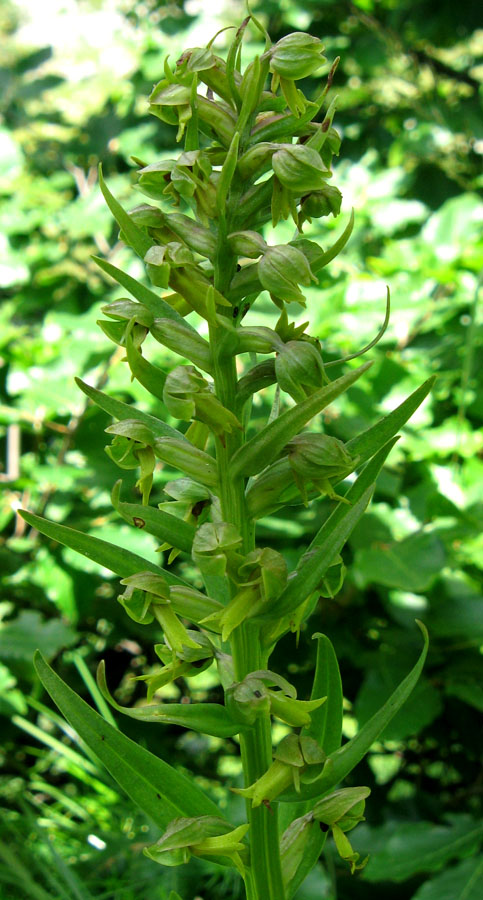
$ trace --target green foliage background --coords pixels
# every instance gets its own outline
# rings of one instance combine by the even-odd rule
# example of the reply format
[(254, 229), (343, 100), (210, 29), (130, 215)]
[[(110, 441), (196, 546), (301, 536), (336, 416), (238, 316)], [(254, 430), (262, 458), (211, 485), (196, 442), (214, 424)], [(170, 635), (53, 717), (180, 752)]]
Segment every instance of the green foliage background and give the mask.
[[(480, 284), (483, 259), (481, 187), (483, 40), (475, 3), (304, 0), (264, 1), (258, 9), (274, 40), (293, 30), (307, 30), (324, 39), (329, 60), (341, 55), (334, 88), (340, 99), (335, 123), (344, 140), (336, 177), (345, 197), (341, 218), (313, 225), (310, 238), (329, 245), (355, 206), (356, 228), (347, 250), (325, 270), (319, 287), (307, 290), (311, 332), (320, 336), (327, 361), (357, 350), (374, 336), (382, 321), (386, 282), (392, 290), (393, 315), (369, 376), (350, 391), (327, 425), (344, 441), (394, 406), (432, 373), (439, 375), (433, 395), (411, 421), (380, 480), (373, 506), (353, 534), (344, 558), (349, 572), (335, 599), (323, 599), (297, 647), (292, 635), (279, 645), (273, 667), (291, 676), (303, 698), (314, 666), (313, 631), (327, 631), (341, 660), (346, 702), (345, 734), (350, 737), (384, 699), (412, 663), (418, 650), (415, 616), (427, 623), (433, 644), (423, 680), (353, 778), (372, 787), (367, 823), (357, 830), (356, 850), (372, 857), (364, 873), (352, 879), (329, 853), (299, 894), (300, 900), (383, 900), (389, 887), (394, 900), (476, 900), (481, 874), (481, 715), (483, 711), (482, 494), (483, 459)], [(102, 305), (121, 295), (90, 259), (98, 253), (138, 276), (142, 273), (122, 246), (95, 179), (99, 159), (115, 193), (133, 207), (130, 153), (151, 162), (173, 149), (173, 130), (146, 115), (145, 97), (160, 75), (163, 55), (205, 43), (220, 26), (238, 23), (245, 13), (241, 3), (211, 5), (208, 15), (196, 1), (79, 0), (71, 5), (52, 0), (29, 26), (32, 3), (4, 1), (1, 7), (0, 132), (0, 481), (0, 713), (2, 720), (0, 879), (9, 898), (132, 897), (161, 900), (175, 887), (185, 897), (236, 897), (236, 887), (205, 865), (162, 876), (138, 851), (154, 835), (46, 702), (33, 676), (32, 653), (38, 646), (74, 688), (101, 704), (90, 675), (103, 656), (123, 702), (136, 700), (130, 677), (155, 665), (144, 645), (143, 630), (127, 620), (116, 600), (117, 583), (107, 571), (32, 532), (14, 514), (19, 505), (155, 558), (155, 542), (118, 521), (108, 494), (117, 473), (103, 450), (108, 417), (85, 403), (72, 381), (75, 374), (123, 400), (146, 404), (145, 396), (96, 324)], [(239, 777), (235, 743), (122, 721), (122, 729), (180, 768), (196, 768), (203, 782), (224, 804), (237, 805), (227, 790)], [(266, 520), (271, 544), (293, 561), (331, 507), (322, 501), (316, 513), (302, 509)], [(199, 697), (216, 698), (217, 682), (210, 672), (199, 675)], [(262, 394), (255, 414), (267, 417), (271, 395)], [(159, 362), (169, 367), (169, 353), (158, 346)], [(261, 304), (255, 321), (272, 314)]]

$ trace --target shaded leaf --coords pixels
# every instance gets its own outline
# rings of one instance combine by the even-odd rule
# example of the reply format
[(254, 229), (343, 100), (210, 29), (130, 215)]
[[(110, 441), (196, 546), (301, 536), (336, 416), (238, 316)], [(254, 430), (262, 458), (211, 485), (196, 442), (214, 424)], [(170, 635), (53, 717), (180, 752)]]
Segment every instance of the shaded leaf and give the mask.
[(44, 686), (62, 713), (70, 724), (105, 766), (121, 787), (138, 806), (147, 814), (158, 827), (164, 829), (175, 816), (219, 815), (219, 809), (201, 790), (194, 781), (188, 779), (162, 760), (132, 741), (110, 725), (61, 680), (37, 651), (34, 661), (37, 672)]

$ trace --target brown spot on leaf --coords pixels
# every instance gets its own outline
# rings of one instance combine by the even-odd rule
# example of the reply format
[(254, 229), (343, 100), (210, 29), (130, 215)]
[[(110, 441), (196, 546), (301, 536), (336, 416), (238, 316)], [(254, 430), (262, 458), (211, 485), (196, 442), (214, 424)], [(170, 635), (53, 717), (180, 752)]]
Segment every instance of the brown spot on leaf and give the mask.
[(139, 517), (133, 517), (133, 523), (136, 527), (141, 529), (145, 527), (146, 523), (144, 522), (146, 521)]

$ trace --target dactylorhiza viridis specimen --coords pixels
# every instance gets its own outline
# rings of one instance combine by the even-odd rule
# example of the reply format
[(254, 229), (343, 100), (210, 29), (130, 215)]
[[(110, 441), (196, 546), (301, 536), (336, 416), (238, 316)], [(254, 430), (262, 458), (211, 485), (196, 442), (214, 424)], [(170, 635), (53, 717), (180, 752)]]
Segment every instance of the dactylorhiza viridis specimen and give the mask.
[[(318, 340), (289, 318), (287, 304), (305, 305), (303, 287), (316, 285), (321, 271), (341, 251), (351, 235), (352, 217), (328, 250), (306, 238), (303, 229), (314, 219), (339, 214), (342, 194), (331, 182), (333, 157), (339, 153), (340, 137), (332, 125), (336, 102), (325, 103), (337, 64), (327, 65), (320, 40), (303, 33), (289, 34), (274, 45), (252, 16), (238, 28), (225, 60), (214, 53), (214, 38), (206, 47), (186, 50), (175, 64), (165, 61), (164, 76), (151, 92), (150, 112), (175, 127), (182, 150), (176, 158), (139, 166), (139, 190), (151, 201), (126, 212), (110, 192), (100, 172), (101, 191), (120, 228), (120, 238), (144, 261), (150, 288), (103, 259), (96, 262), (131, 295), (105, 306), (104, 333), (124, 350), (131, 373), (159, 403), (158, 419), (79, 381), (80, 389), (116, 421), (106, 429), (112, 441), (106, 452), (120, 468), (139, 470), (139, 498), (123, 499), (120, 480), (113, 489), (113, 506), (125, 521), (155, 536), (168, 553), (166, 569), (112, 544), (24, 512), (24, 517), (43, 533), (97, 561), (121, 577), (120, 601), (130, 618), (152, 632), (160, 665), (155, 674), (145, 676), (148, 704), (122, 709), (109, 693), (102, 665), (97, 676), (101, 692), (116, 709), (141, 721), (178, 724), (198, 733), (239, 740), (244, 779), (246, 822), (230, 822), (197, 783), (122, 735), (64, 684), (39, 654), (35, 657), (39, 677), (67, 719), (130, 796), (160, 828), (159, 840), (144, 851), (155, 862), (169, 867), (186, 863), (194, 855), (240, 872), (249, 900), (289, 900), (317, 862), (328, 835), (353, 871), (363, 865), (346, 835), (362, 818), (369, 788), (341, 786), (410, 694), (420, 674), (427, 651), (427, 633), (419, 661), (380, 710), (344, 745), (341, 740), (343, 694), (337, 660), (329, 636), (316, 632), (317, 660), (310, 698), (298, 698), (294, 686), (269, 667), (271, 653), (281, 636), (305, 627), (321, 596), (335, 596), (344, 577), (341, 549), (369, 503), (378, 474), (400, 430), (430, 390), (431, 379), (386, 417), (345, 443), (323, 432), (317, 416), (362, 377), (371, 364), (348, 364), (348, 357), (325, 364)], [(321, 495), (330, 499), (332, 511), (290, 574), (281, 553), (256, 541), (256, 521), (289, 504), (316, 502)], [(186, 683), (208, 666), (216, 667), (224, 693), (224, 704), (160, 702), (155, 692), (178, 678)], [(275, 327), (242, 324), (264, 290), (279, 310)], [(256, 430), (250, 422), (252, 395), (276, 384), (275, 397), (270, 417)], [(148, 335), (181, 357), (168, 373), (149, 362), (143, 345)], [(242, 43), (249, 21), (264, 34), (265, 50), (242, 69)], [(292, 220), (296, 236), (286, 244), (266, 244), (263, 226)], [(201, 591), (171, 572), (170, 564), (179, 553), (197, 566)], [(165, 484), (163, 502), (152, 501), (153, 480), (160, 465), (178, 474)], [(308, 101), (297, 83), (326, 70), (318, 95)], [(288, 726), (286, 736), (274, 747), (271, 718)], [(196, 330), (201, 319), (208, 340)], [(349, 487), (336, 487), (352, 474)]]

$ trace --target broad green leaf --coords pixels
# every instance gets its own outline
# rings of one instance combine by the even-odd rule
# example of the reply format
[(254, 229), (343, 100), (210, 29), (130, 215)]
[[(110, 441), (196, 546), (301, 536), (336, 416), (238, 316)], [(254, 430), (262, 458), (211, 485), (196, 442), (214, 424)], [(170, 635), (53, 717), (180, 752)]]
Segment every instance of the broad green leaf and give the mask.
[(30, 666), (33, 654), (38, 646), (42, 647), (42, 652), (49, 658), (54, 657), (59, 651), (76, 643), (78, 635), (72, 628), (58, 619), (52, 619), (45, 621), (43, 616), (37, 611), (23, 609), (16, 618), (0, 623), (0, 658), (8, 661), (27, 662)]
[(185, 552), (190, 553), (195, 532), (193, 526), (175, 516), (153, 507), (121, 501), (119, 497), (121, 481), (118, 481), (113, 490), (113, 505), (120, 515), (129, 523), (140, 529), (145, 529), (148, 533), (153, 535), (160, 540)]
[(433, 375), (391, 413), (381, 419), (373, 426), (347, 442), (346, 449), (354, 457), (359, 457), (361, 463), (368, 459), (394, 436), (413, 414), (429, 393), (437, 377)]
[(408, 822), (397, 825), (393, 823), (374, 829), (368, 829), (366, 834), (362, 831), (363, 852), (369, 848), (370, 859), (364, 874), (364, 880), (372, 882), (387, 881), (389, 871), (391, 881), (397, 883), (412, 877), (419, 872), (431, 872), (436, 871), (453, 859), (468, 856), (476, 850), (483, 836), (483, 822), (468, 815), (452, 815), (446, 824), (435, 824), (431, 822)]
[(183, 434), (159, 419), (149, 414), (143, 412), (124, 402), (110, 397), (101, 391), (83, 382), (80, 378), (76, 378), (75, 380), (80, 389), (100, 408), (109, 415), (120, 421), (127, 419), (135, 419), (143, 423), (152, 431), (155, 436), (163, 437), (184, 438)]
[(156, 722), (160, 724), (175, 724), (197, 732), (223, 738), (230, 737), (239, 733), (241, 726), (233, 720), (224, 706), (214, 703), (167, 703), (155, 704), (131, 708), (121, 706), (117, 703), (108, 690), (105, 676), (105, 667), (103, 661), (98, 666), (97, 678), (100, 690), (105, 699), (118, 711), (134, 719), (149, 722)]
[[(381, 735), (381, 740), (396, 741), (403, 740), (418, 734), (441, 714), (443, 708), (440, 691), (427, 679), (421, 678), (403, 707), (393, 718)], [(384, 700), (399, 682), (403, 674), (403, 666), (397, 656), (389, 656), (384, 652), (385, 648), (381, 647), (378, 651), (376, 666), (367, 672), (355, 702), (355, 715), (361, 727), (376, 711)]]
[(97, 256), (92, 256), (93, 259), (99, 267), (109, 275), (128, 291), (141, 303), (145, 306), (158, 318), (168, 318), (183, 324), (187, 328), (197, 334), (196, 330), (167, 302), (150, 289), (139, 282), (109, 262)]
[(154, 396), (163, 402), (163, 390), (166, 379), (166, 373), (158, 367), (154, 366), (147, 360), (143, 356), (135, 346), (131, 335), (129, 326), (125, 338), (126, 353), (129, 366), (133, 376)]
[(99, 164), (99, 182), (102, 193), (111, 212), (118, 224), (123, 236), (126, 241), (142, 259), (153, 244), (151, 238), (134, 223), (132, 219), (110, 192), (104, 180), (102, 172), (102, 166)]
[(328, 755), (334, 752), (340, 747), (342, 735), (343, 701), (342, 685), (338, 661), (332, 643), (326, 635), (317, 633), (312, 636), (317, 640), (317, 651), (316, 666), (311, 694), (311, 699), (326, 696), (328, 701), (311, 713), (311, 724), (303, 729), (303, 733), (315, 739)]
[(483, 853), (467, 859), (450, 868), (445, 868), (441, 874), (425, 882), (413, 895), (412, 900), (481, 900), (481, 886), (483, 882)]
[(160, 567), (130, 551), (98, 538), (78, 531), (67, 526), (52, 522), (25, 510), (19, 510), (19, 513), (26, 522), (45, 536), (71, 549), (103, 566), (121, 577), (126, 577), (141, 571), (149, 570), (156, 574), (163, 576), (169, 584), (186, 584), (183, 580)]
[(330, 403), (357, 381), (360, 377), (373, 363), (368, 362), (317, 391), (311, 396), (287, 410), (267, 425), (234, 454), (231, 461), (231, 473), (233, 478), (242, 475), (256, 475), (278, 456), (284, 447), (308, 422), (311, 418), (320, 412)]
[(34, 660), (37, 672), (45, 688), (69, 723), (105, 766), (120, 786), (129, 796), (152, 820), (159, 828), (164, 829), (173, 818), (179, 816), (219, 815), (219, 809), (201, 790), (194, 781), (188, 779), (162, 760), (132, 741), (110, 725), (61, 680), (45, 661), (38, 651)]
[(419, 678), (426, 659), (429, 643), (427, 630), (423, 623), (417, 622), (423, 634), (424, 644), (423, 649), (418, 660), (413, 668), (385, 703), (351, 740), (330, 755), (321, 774), (310, 783), (302, 783), (300, 794), (293, 793), (283, 795), (289, 801), (306, 800), (324, 795), (345, 779), (348, 775), (363, 758), (372, 745), (378, 738), (388, 724), (410, 695)]
[(363, 514), (369, 502), (378, 475), (389, 453), (397, 439), (394, 438), (383, 447), (365, 467), (346, 495), (349, 504), (340, 502), (330, 516), (319, 530), (299, 562), (294, 576), (290, 578), (286, 588), (277, 600), (277, 609), (281, 614), (294, 609), (315, 590), (344, 545), (351, 532)]
[(361, 549), (356, 555), (354, 567), (358, 580), (366, 585), (374, 583), (415, 593), (426, 591), (440, 574), (445, 564), (446, 556), (443, 544), (435, 534), (419, 532), (402, 540), (387, 545)]

